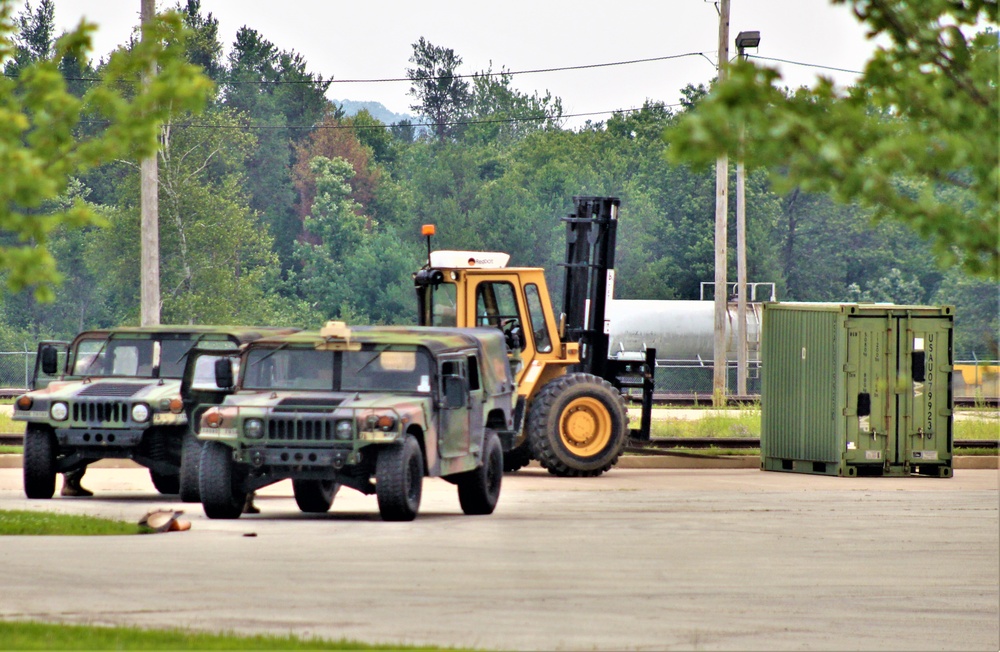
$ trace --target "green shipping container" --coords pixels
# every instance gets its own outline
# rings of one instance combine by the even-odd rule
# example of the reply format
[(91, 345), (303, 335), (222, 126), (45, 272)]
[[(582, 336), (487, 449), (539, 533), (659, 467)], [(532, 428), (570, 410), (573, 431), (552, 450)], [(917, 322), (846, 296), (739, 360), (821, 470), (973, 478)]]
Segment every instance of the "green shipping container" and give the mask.
[(761, 469), (846, 476), (869, 475), (927, 475), (951, 478), (953, 445), (951, 380), (953, 360), (952, 342), (954, 307), (910, 306), (880, 304), (800, 303), (764, 303), (761, 336), (762, 383), (761, 400)]

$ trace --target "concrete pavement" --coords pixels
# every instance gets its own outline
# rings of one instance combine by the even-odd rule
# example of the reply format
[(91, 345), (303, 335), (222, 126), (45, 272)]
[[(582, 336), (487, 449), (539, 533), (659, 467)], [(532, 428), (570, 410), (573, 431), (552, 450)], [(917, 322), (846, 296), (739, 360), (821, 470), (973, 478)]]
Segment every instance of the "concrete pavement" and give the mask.
[(3, 571), (0, 618), (298, 634), (379, 643), (405, 643), (497, 649), (774, 650), (1000, 650), (1000, 511), (997, 470), (958, 470), (953, 478), (839, 478), (737, 469), (615, 469), (598, 479), (555, 478), (534, 467), (506, 476), (497, 513), (486, 517), (462, 516), (453, 485), (428, 479), (420, 516), (412, 523), (381, 522), (374, 498), (343, 489), (328, 515), (304, 515), (297, 510), (287, 481), (265, 489), (257, 500), (262, 513), (228, 522), (205, 519), (199, 505), (173, 502), (155, 493), (144, 468), (93, 468), (84, 482), (98, 493), (94, 498), (29, 501), (23, 497), (20, 468), (0, 468), (0, 509), (41, 509), (136, 520), (153, 507), (180, 507), (194, 524), (190, 531), (135, 537), (5, 537), (0, 542)]

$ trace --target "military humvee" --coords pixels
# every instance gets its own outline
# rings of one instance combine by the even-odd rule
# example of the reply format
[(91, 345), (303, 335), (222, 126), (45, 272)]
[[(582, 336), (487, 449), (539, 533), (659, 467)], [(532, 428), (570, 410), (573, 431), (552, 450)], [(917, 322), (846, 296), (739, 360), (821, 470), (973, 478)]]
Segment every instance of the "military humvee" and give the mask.
[(303, 512), (326, 513), (341, 485), (376, 496), (383, 520), (413, 520), (419, 511), (423, 475), (440, 477), (457, 485), (461, 509), (467, 514), (490, 514), (498, 501), (503, 470), (502, 444), (498, 431), (512, 431), (514, 387), (502, 333), (492, 328), (347, 327), (341, 322), (330, 322), (322, 330), (259, 340), (245, 347), (236, 379), (226, 358), (216, 362), (217, 385), (232, 385), (234, 391), (218, 405), (205, 410), (196, 428), (203, 443), (199, 495), (209, 518), (239, 518), (249, 493), (284, 479), (291, 479), (296, 503)]
[(188, 430), (194, 405), (183, 402), (180, 390), (187, 357), (194, 346), (232, 352), (253, 339), (296, 332), (289, 328), (223, 327), (217, 326), (155, 326), (94, 330), (81, 333), (70, 343), (49, 341), (40, 343), (31, 390), (15, 400), (13, 419), (27, 422), (24, 444), (24, 485), (27, 498), (44, 499), (53, 497), (56, 473), (78, 471), (90, 463), (105, 458), (129, 458), (149, 468), (154, 487), (163, 494), (180, 494), (184, 501), (197, 502), (200, 444)]

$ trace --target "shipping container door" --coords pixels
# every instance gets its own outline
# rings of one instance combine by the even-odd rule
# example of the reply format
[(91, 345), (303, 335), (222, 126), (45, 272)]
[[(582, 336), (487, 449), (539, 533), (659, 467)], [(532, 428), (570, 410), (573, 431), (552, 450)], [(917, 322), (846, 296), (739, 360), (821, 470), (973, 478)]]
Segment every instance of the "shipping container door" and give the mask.
[(899, 463), (909, 463), (915, 465), (937, 465), (950, 466), (952, 450), (952, 398), (951, 393), (952, 359), (952, 319), (947, 317), (929, 317), (909, 316), (899, 318), (900, 350), (899, 366), (900, 436)]
[(845, 463), (856, 465), (882, 465), (891, 458), (894, 445), (895, 398), (892, 391), (895, 372), (893, 349), (890, 336), (894, 337), (886, 317), (855, 317), (847, 321), (848, 339), (844, 379), (846, 384), (844, 415), (846, 419), (846, 440)]

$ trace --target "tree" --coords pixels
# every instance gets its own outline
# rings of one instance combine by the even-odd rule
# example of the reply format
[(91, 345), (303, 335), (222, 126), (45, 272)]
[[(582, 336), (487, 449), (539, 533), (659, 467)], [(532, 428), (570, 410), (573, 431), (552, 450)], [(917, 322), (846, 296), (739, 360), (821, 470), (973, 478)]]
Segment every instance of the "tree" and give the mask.
[[(100, 221), (92, 208), (80, 199), (69, 207), (42, 213), (41, 206), (64, 193), (71, 177), (114, 159), (143, 157), (157, 151), (159, 126), (173, 111), (202, 107), (212, 84), (183, 57), (183, 29), (178, 14), (166, 14), (143, 26), (143, 39), (128, 50), (118, 50), (110, 56), (100, 81), (92, 84), (79, 98), (70, 93), (59, 66), (67, 58), (85, 62), (96, 26), (85, 22), (56, 41), (51, 56), (25, 63), (15, 77), (0, 78), (0, 169), (5, 170), (0, 188), (0, 229), (16, 235), (17, 242), (0, 245), (0, 269), (7, 270), (7, 287), (13, 291), (34, 287), (37, 298), (50, 301), (55, 296), (51, 287), (62, 279), (47, 246), (50, 232), (62, 225), (77, 227)], [(0, 0), (0, 61), (14, 57), (16, 49), (12, 39), (11, 0)], [(100, 127), (82, 138), (73, 133), (85, 118), (100, 121)], [(148, 86), (137, 83), (142, 73), (155, 64), (158, 70)]]
[(776, 189), (785, 192), (796, 186), (808, 191), (828, 191), (844, 202), (857, 201), (874, 209), (875, 218), (901, 219), (932, 244), (943, 265), (959, 262), (970, 273), (995, 277), (998, 273), (998, 154), (997, 33), (991, 28), (968, 39), (963, 32), (985, 23), (996, 27), (997, 0), (921, 0), (832, 0), (852, 4), (856, 15), (868, 28), (872, 37), (882, 37), (888, 44), (877, 49), (856, 86), (840, 93), (829, 79), (821, 79), (814, 89), (803, 88), (789, 94), (774, 85), (780, 76), (774, 70), (742, 62), (666, 134), (676, 159), (708, 165), (722, 152), (738, 155), (740, 124), (746, 124), (746, 164), (770, 168)]
[(460, 130), (460, 125), (454, 124), (466, 115), (472, 96), (469, 89), (469, 83), (457, 75), (457, 69), (463, 61), (451, 48), (435, 46), (421, 36), (413, 45), (413, 54), (409, 60), (416, 67), (407, 69), (407, 76), (411, 82), (409, 93), (418, 101), (409, 108), (428, 118), (433, 123), (435, 135), (440, 142), (457, 134)]
[[(159, 160), (161, 277), (164, 321), (168, 323), (273, 323), (289, 321), (281, 312), (274, 288), (279, 269), (270, 236), (249, 208), (244, 176), (245, 162), (255, 145), (253, 135), (239, 129), (239, 120), (230, 110), (219, 108), (207, 111), (205, 118), (214, 128), (167, 124)], [(122, 186), (115, 210), (109, 210), (109, 227), (93, 235), (88, 248), (88, 265), (118, 308), (117, 323), (135, 321), (139, 290), (139, 236), (138, 178), (134, 170)]]
[(523, 94), (512, 87), (512, 74), (504, 70), (494, 74), (491, 68), (474, 76), (471, 100), (469, 107), (472, 121), (465, 131), (464, 139), (485, 143), (506, 143), (523, 137), (527, 134), (541, 129), (557, 127), (562, 113), (562, 103), (560, 98), (554, 98), (547, 91), (544, 96)]
[(263, 126), (257, 133), (257, 146), (248, 163), (249, 190), (251, 194), (251, 208), (260, 213), (275, 239), (275, 247), (285, 271), (293, 265), (294, 243), (301, 231), (301, 223), (294, 210), (295, 195), (291, 175), (295, 144), (302, 142), (331, 109), (325, 94), (330, 82), (308, 71), (304, 59), (293, 51), (282, 51), (255, 30), (243, 26), (238, 32), (228, 59), (229, 69), (221, 88), (225, 106), (244, 114), (249, 122)]
[(361, 207), (351, 197), (351, 188), (348, 182), (354, 173), (353, 164), (342, 158), (329, 159), (318, 155), (310, 164), (315, 181), (315, 196), (311, 214), (306, 220), (307, 241), (296, 244), (296, 254), (303, 262), (302, 274), (291, 278), (302, 296), (324, 319), (337, 318), (357, 323), (412, 323), (416, 310), (411, 274), (420, 265), (419, 242), (401, 242), (392, 228), (385, 228), (361, 212)]

